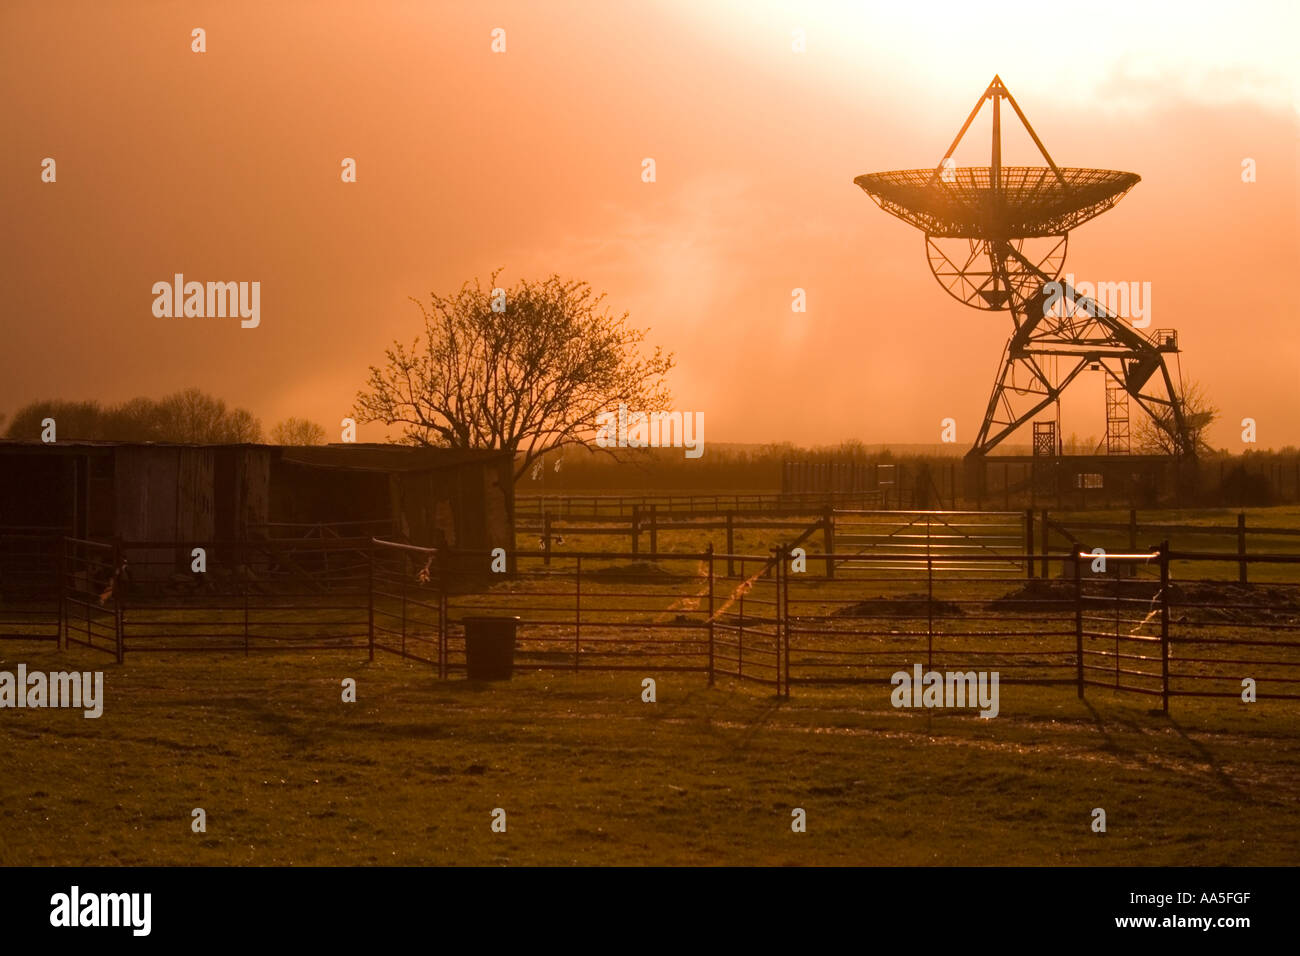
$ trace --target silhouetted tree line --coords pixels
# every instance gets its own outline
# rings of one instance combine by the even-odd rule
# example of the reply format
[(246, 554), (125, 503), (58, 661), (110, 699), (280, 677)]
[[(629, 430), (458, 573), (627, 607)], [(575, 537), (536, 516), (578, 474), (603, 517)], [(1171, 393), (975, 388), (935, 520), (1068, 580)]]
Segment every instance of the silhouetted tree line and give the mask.
[(1249, 450), (1237, 456), (1222, 452), (1202, 462), (1202, 486), (1206, 503), (1232, 507), (1261, 506), (1300, 501), (1300, 451), (1291, 445), (1276, 451), (1261, 451)]
[[(681, 448), (622, 449), (618, 460), (581, 446), (549, 452), (515, 483), (517, 494), (652, 494), (672, 491), (723, 492), (772, 492), (780, 489), (784, 461), (817, 462), (892, 462), (898, 460), (890, 450), (854, 441), (806, 449), (787, 442), (752, 445), (709, 443), (702, 458), (686, 459)], [(952, 454), (942, 460), (953, 461)]]
[[(562, 454), (553, 452), (516, 482), (517, 495), (562, 494), (772, 493), (781, 490), (783, 461), (815, 463), (851, 462), (899, 465), (913, 477), (926, 470), (943, 484), (950, 478), (963, 482), (961, 459), (953, 454), (927, 453), (915, 447), (891, 449), (850, 441), (837, 445), (806, 448), (787, 443), (760, 445), (709, 444), (702, 459), (685, 460), (680, 449), (629, 449), (623, 460), (614, 460), (583, 448), (565, 449)], [(1237, 507), (1266, 505), (1300, 501), (1300, 448), (1288, 447), (1275, 451), (1248, 450), (1238, 455), (1221, 450), (1202, 455), (1186, 504)]]
[[(229, 407), (225, 401), (192, 387), (158, 399), (138, 397), (116, 405), (104, 405), (97, 401), (39, 400), (24, 406), (13, 414), (4, 433), (6, 438), (35, 440), (41, 437), (44, 419), (55, 419), (58, 439), (143, 442), (218, 443), (251, 443), (263, 440), (261, 422), (247, 409)], [(305, 419), (289, 418), (272, 429), (272, 439), (281, 444), (322, 444), (326, 433), (320, 426)]]

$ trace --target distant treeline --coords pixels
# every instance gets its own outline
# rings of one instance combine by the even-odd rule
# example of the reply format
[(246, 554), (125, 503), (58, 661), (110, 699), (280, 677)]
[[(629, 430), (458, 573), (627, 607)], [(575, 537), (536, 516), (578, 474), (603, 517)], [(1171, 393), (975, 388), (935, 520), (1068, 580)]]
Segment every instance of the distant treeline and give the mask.
[(709, 443), (702, 458), (687, 459), (680, 448), (619, 449), (617, 459), (598, 449), (575, 447), (549, 453), (540, 467), (536, 466), (516, 483), (516, 494), (651, 494), (669, 491), (720, 492), (773, 492), (781, 489), (783, 463), (787, 461), (816, 462), (882, 462), (931, 460), (953, 462), (954, 452), (945, 455), (899, 454), (885, 446), (870, 446), (854, 441), (832, 446), (802, 448), (791, 443), (752, 445)]
[[(899, 465), (908, 474), (930, 473), (937, 477), (961, 477), (960, 459), (951, 452), (938, 455), (925, 446), (891, 448), (848, 442), (839, 445), (804, 448), (788, 443), (761, 445), (710, 444), (701, 459), (685, 459), (680, 449), (621, 449), (617, 460), (598, 450), (578, 447), (548, 454), (541, 465), (516, 482), (516, 494), (587, 494), (632, 495), (675, 493), (773, 493), (782, 489), (782, 466), (785, 461), (816, 463), (851, 462)], [(1252, 449), (1236, 455), (1221, 451), (1201, 457), (1196, 498), (1203, 504), (1260, 505), (1300, 500), (1300, 450), (1290, 446), (1277, 451)]]
[[(97, 401), (40, 400), (22, 406), (7, 422), (3, 437), (13, 439), (40, 440), (46, 419), (54, 419), (57, 439), (139, 442), (224, 443), (253, 443), (263, 440), (262, 423), (247, 409), (229, 407), (225, 401), (205, 393), (197, 388), (188, 388), (159, 399), (140, 397), (115, 405), (104, 405)], [(271, 440), (281, 444), (321, 444), (326, 435), (320, 426), (302, 419), (291, 418), (272, 428)]]

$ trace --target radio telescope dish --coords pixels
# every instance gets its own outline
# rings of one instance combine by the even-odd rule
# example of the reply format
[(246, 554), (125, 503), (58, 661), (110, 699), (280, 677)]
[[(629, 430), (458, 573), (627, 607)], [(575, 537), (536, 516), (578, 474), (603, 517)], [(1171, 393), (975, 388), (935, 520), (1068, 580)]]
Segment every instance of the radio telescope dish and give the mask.
[[(1061, 279), (1070, 231), (1113, 207), (1141, 178), (1133, 172), (1057, 166), (999, 76), (993, 77), (937, 167), (863, 174), (853, 181), (884, 210), (923, 232), (928, 262), (937, 281), (951, 296), (971, 307), (987, 311), (1010, 311), (1015, 325), (972, 455), (983, 455), (1049, 405), (1058, 401), (1061, 392), (1085, 368), (1105, 369), (1110, 390), (1130, 397), (1168, 433), (1179, 453), (1194, 456), (1196, 449), (1164, 356), (1178, 351), (1172, 332), (1148, 338), (1100, 303), (1061, 283), (1068, 306), (1058, 309), (1043, 287)], [(1001, 102), (1010, 106), (1047, 164), (1043, 166), (1003, 166), (1001, 160)], [(986, 102), (992, 104), (992, 153), (988, 167), (957, 167), (950, 158)], [(1157, 390), (1145, 389), (1154, 380)]]
[(884, 209), (931, 236), (984, 239), (994, 236), (1005, 238), (1049, 237), (1062, 235), (1114, 206), (1141, 178), (1135, 173), (1099, 169), (1032, 167), (946, 167), (942, 163), (938, 171), (924, 168), (859, 175), (854, 181)]

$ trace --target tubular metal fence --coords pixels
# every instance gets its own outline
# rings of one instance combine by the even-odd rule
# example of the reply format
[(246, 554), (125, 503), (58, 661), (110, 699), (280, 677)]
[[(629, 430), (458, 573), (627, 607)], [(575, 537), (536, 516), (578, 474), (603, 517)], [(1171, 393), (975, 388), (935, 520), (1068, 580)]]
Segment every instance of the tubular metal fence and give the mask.
[[(899, 556), (926, 557), (934, 566), (953, 573), (1026, 573), (1024, 554), (1027, 544), (1032, 542), (1032, 529), (1026, 524), (1030, 519), (1026, 512), (913, 511), (860, 511), (838, 510), (833, 513), (833, 551), (852, 552), (854, 556), (841, 562), (828, 562), (828, 568), (848, 571), (909, 570), (912, 565), (894, 563)], [(992, 564), (987, 559), (991, 556), (1001, 559)]]
[(60, 534), (50, 529), (24, 528), (0, 534), (0, 642), (13, 640), (59, 642), (61, 628), (58, 602), (60, 549)]
[[(850, 574), (828, 575), (825, 568), (861, 559), (861, 552), (801, 555), (784, 546), (764, 556), (703, 552), (676, 554), (439, 551), (370, 537), (185, 544), (154, 542), (109, 543), (53, 536), (0, 534), (0, 636), (77, 645), (122, 658), (126, 653), (168, 651), (341, 650), (390, 653), (431, 665), (441, 678), (466, 671), (465, 619), (484, 615), (518, 617), (516, 667), (529, 670), (689, 672), (761, 683), (788, 697), (793, 685), (888, 684), (895, 673), (921, 663), (928, 672), (999, 672), (1001, 683), (1096, 687), (1160, 698), (1165, 709), (1172, 697), (1239, 697), (1251, 682), (1257, 699), (1300, 699), (1300, 554), (1247, 554), (1248, 564), (1273, 567), (1273, 582), (1247, 584), (1211, 573), (1241, 556), (1167, 548), (1104, 554), (963, 553), (955, 568), (933, 551), (880, 552), (879, 560)], [(1034, 559), (1037, 577), (1008, 577), (1005, 564)]]
[(515, 495), (515, 517), (522, 525), (529, 519), (540, 521), (545, 515), (557, 519), (585, 518), (595, 520), (614, 520), (630, 518), (635, 515), (647, 515), (653, 510), (664, 520), (698, 516), (715, 516), (730, 513), (768, 514), (795, 514), (818, 513), (829, 508), (879, 506), (881, 494), (872, 490), (851, 492), (700, 494), (631, 496), (611, 495)]

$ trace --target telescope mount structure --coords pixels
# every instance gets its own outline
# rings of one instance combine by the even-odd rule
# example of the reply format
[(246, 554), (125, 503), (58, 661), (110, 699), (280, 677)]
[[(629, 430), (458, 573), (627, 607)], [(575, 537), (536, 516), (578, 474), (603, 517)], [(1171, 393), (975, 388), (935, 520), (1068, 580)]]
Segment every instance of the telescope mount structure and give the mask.
[[(1176, 331), (1158, 330), (1149, 335), (1061, 280), (1070, 231), (1113, 207), (1141, 179), (1137, 174), (1112, 170), (1057, 167), (1001, 78), (994, 76), (936, 168), (901, 170), (860, 175), (854, 180), (882, 209), (923, 231), (932, 274), (950, 295), (975, 310), (1010, 311), (1013, 324), (983, 420), (967, 459), (981, 458), (1050, 406), (1056, 405), (1055, 423), (1034, 421), (1034, 455), (1062, 455), (1058, 404), (1061, 393), (1086, 369), (1105, 371), (1107, 389), (1107, 453), (1127, 453), (1129, 400), (1157, 423), (1175, 457), (1195, 457), (1196, 445), (1165, 356), (1178, 354)], [(1041, 166), (1003, 166), (1001, 121), (1004, 102), (1013, 111), (1047, 165)], [(950, 157), (987, 103), (992, 109), (991, 159), (988, 167), (957, 167)]]

